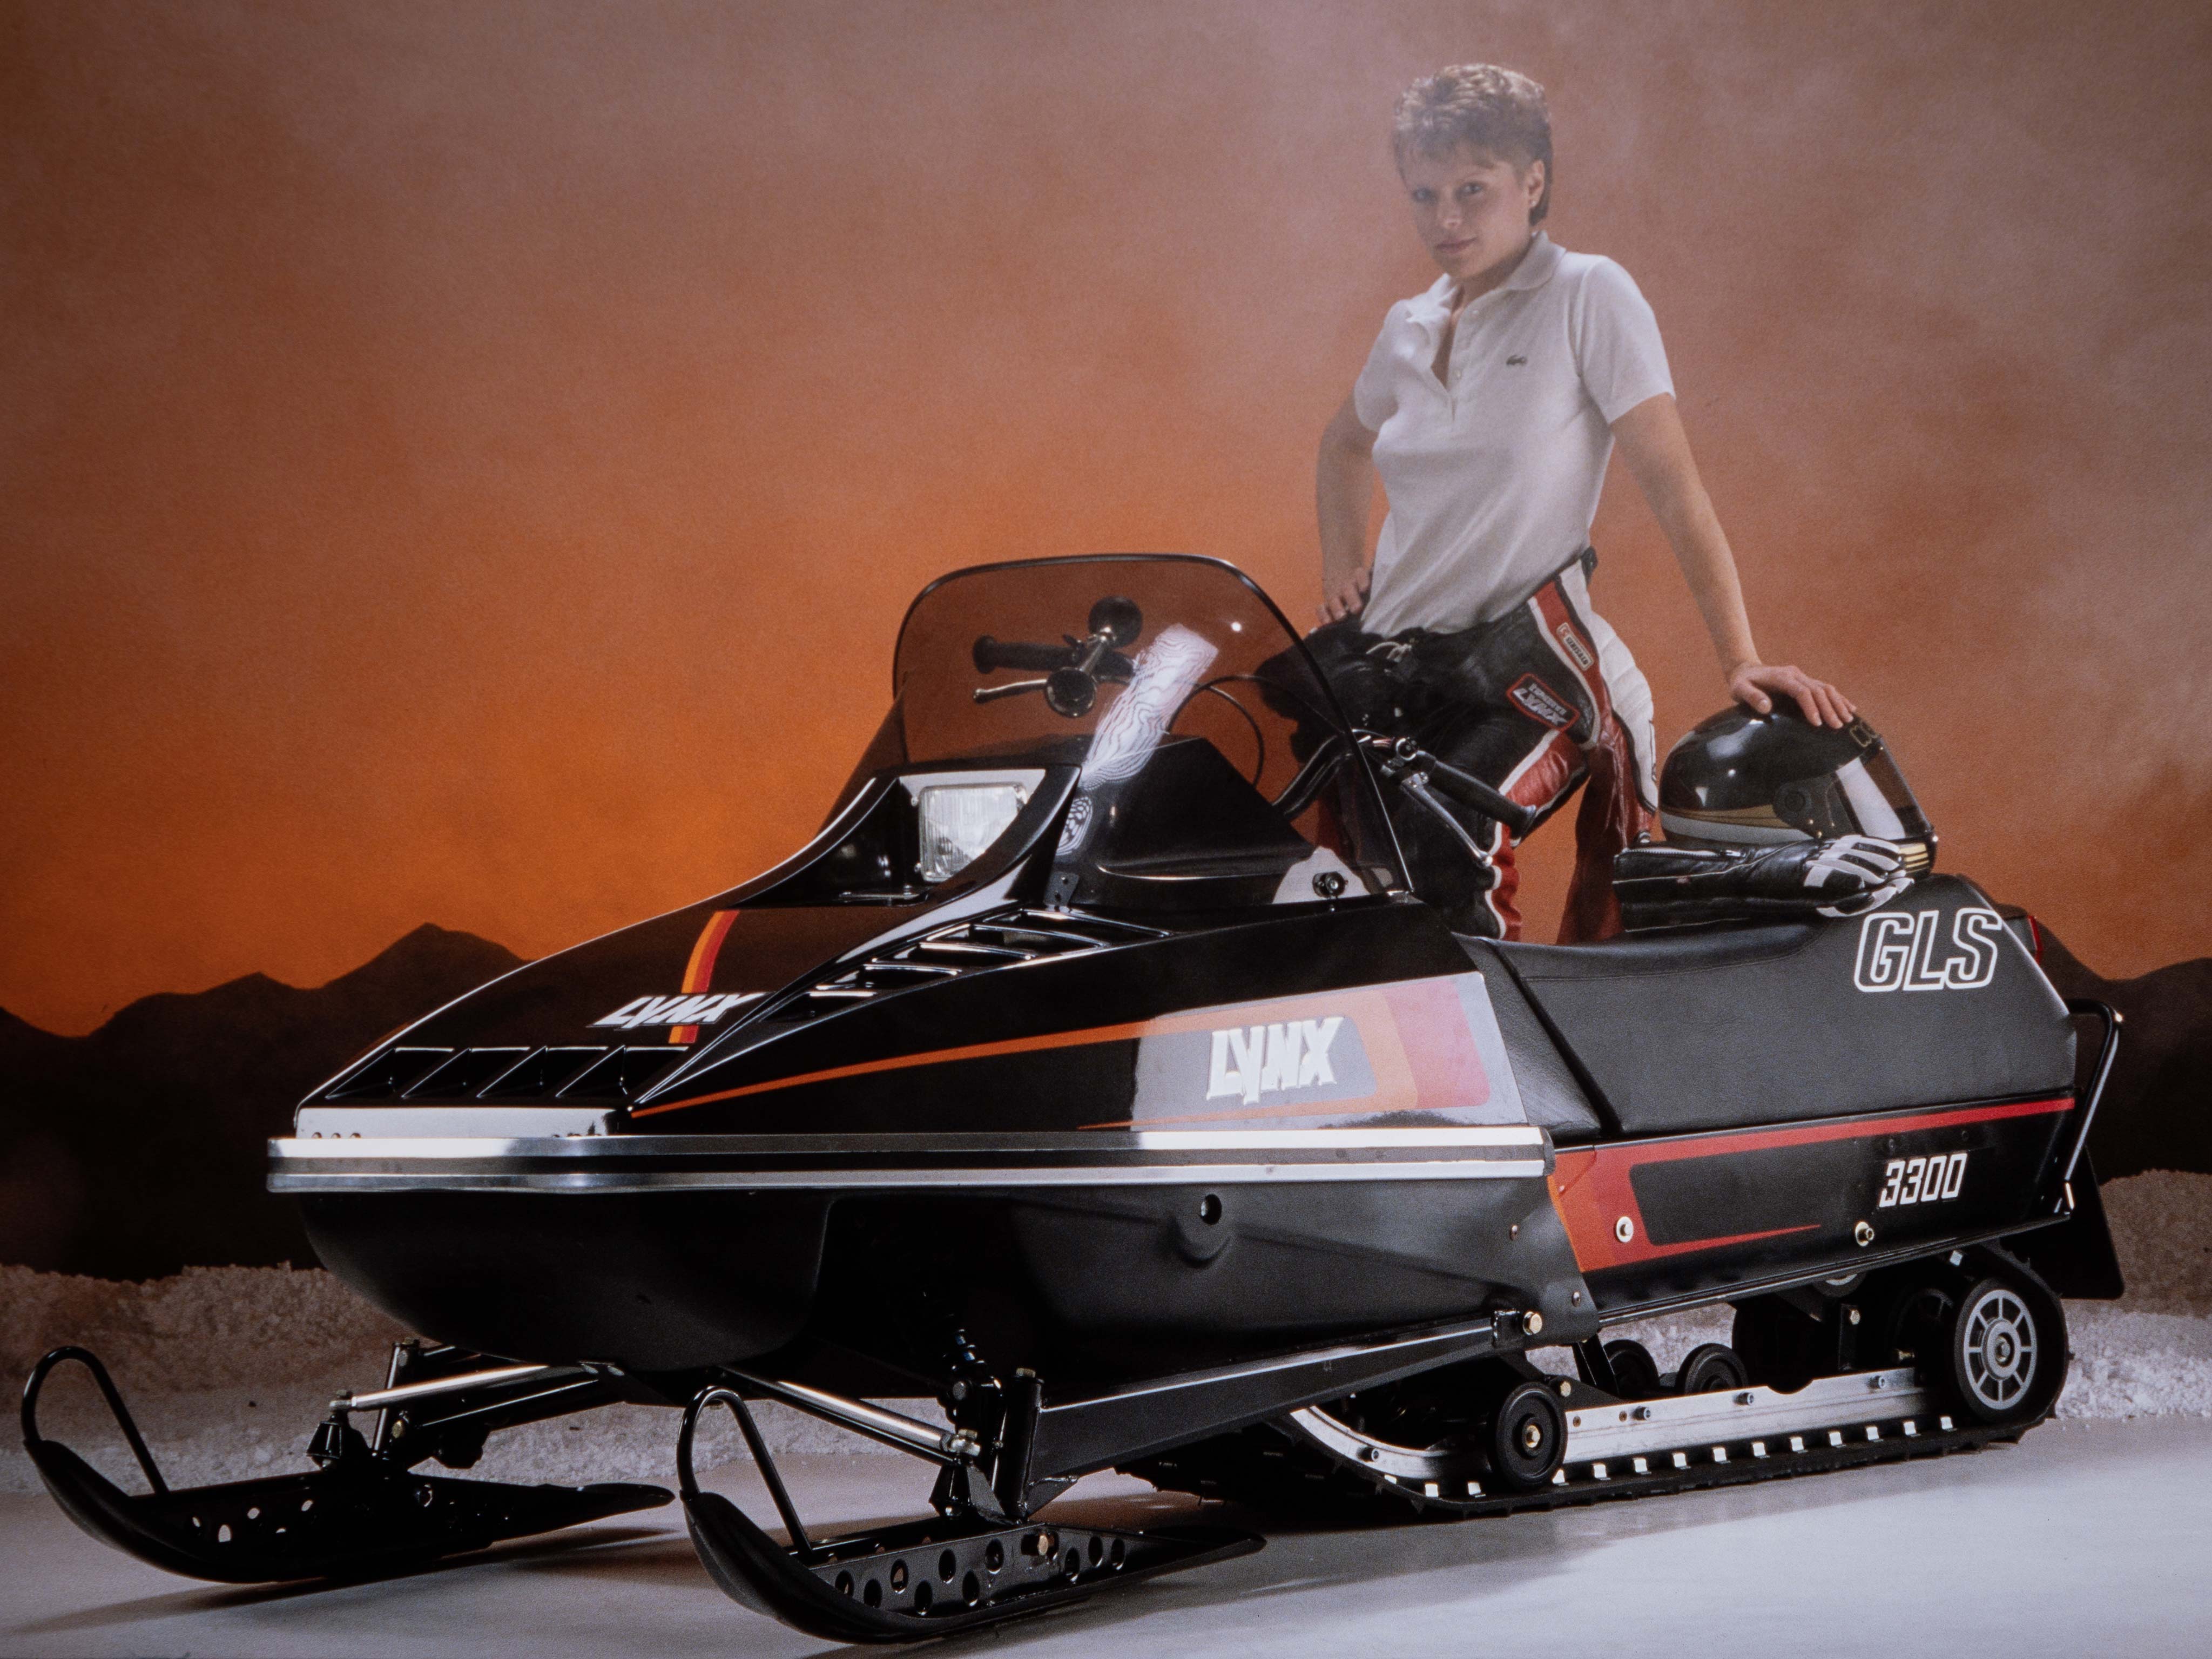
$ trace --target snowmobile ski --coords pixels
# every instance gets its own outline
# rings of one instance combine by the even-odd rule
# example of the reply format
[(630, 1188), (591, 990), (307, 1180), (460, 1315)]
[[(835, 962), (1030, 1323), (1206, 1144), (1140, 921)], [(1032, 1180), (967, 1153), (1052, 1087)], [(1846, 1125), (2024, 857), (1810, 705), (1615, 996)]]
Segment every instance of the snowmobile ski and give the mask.
[[(998, 1525), (981, 1517), (975, 1504), (944, 1505), (949, 1513), (872, 1532), (817, 1540), (810, 1537), (743, 1398), (731, 1388), (703, 1389), (688, 1409), (678, 1448), (680, 1489), (693, 1545), (714, 1580), (733, 1600), (823, 1639), (846, 1642), (903, 1641), (954, 1633), (1045, 1611), (1144, 1577), (1232, 1559), (1263, 1547), (1256, 1534), (1216, 1526), (1172, 1525), (1132, 1531), (997, 1516)], [(693, 1437), (701, 1413), (719, 1403), (732, 1410), (791, 1538), (780, 1545), (724, 1495), (701, 1488), (691, 1465)]]
[[(86, 1349), (63, 1346), (42, 1358), (27, 1384), (21, 1411), (24, 1444), (50, 1493), (74, 1522), (99, 1540), (163, 1570), (210, 1581), (243, 1583), (377, 1577), (414, 1571), (441, 1559), (480, 1550), (499, 1542), (667, 1504), (672, 1494), (657, 1486), (616, 1482), (575, 1487), (422, 1476), (372, 1454), (349, 1427), (318, 1437), (320, 1469), (182, 1490), (168, 1486), (103, 1364)], [(70, 1361), (90, 1370), (151, 1490), (145, 1494), (125, 1493), (70, 1448), (40, 1433), (38, 1401), (51, 1372)]]

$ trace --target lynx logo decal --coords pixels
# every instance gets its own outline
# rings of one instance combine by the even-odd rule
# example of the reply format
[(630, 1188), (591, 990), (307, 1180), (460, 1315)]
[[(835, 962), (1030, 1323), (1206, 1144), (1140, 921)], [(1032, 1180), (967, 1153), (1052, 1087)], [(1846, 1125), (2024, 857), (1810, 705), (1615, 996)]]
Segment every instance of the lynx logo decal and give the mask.
[(1561, 731), (1571, 727), (1577, 719), (1577, 711), (1550, 690), (1543, 682), (1532, 674), (1523, 676), (1509, 689), (1508, 696), (1523, 713), (1540, 722)]
[(1878, 1209), (1956, 1199), (1961, 1188), (1969, 1152), (1960, 1152), (1947, 1155), (1888, 1160), (1884, 1169), (1885, 1182), (1876, 1202)]
[(750, 993), (664, 996), (641, 996), (591, 1024), (595, 1027), (632, 1029), (650, 1025), (697, 1025), (715, 1024), (732, 1009), (758, 1000), (764, 993)]
[(1342, 1015), (1212, 1031), (1211, 1060), (1206, 1098), (1240, 1097), (1248, 1103), (1258, 1102), (1264, 1094), (1336, 1082), (1329, 1052), (1344, 1022)]
[(1914, 912), (1883, 911), (1869, 915), (1863, 921), (1853, 981), (1860, 992), (1972, 990), (1991, 983), (2000, 958), (1997, 939), (2005, 924), (1992, 908), (1968, 906), (1952, 913), (1946, 939), (1942, 927), (1944, 913), (1934, 909)]

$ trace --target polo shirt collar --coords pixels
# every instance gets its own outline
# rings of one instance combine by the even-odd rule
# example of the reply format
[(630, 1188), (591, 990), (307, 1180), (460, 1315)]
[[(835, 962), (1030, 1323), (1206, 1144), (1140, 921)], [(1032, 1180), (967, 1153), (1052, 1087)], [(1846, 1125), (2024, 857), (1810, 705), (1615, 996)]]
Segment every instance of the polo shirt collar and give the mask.
[[(1556, 273), (1563, 257), (1562, 251), (1540, 229), (1519, 264), (1497, 291), (1523, 291), (1542, 287)], [(1456, 286), (1455, 279), (1444, 273), (1412, 303), (1410, 319), (1432, 333), (1440, 330), (1449, 316)]]
[(1561, 250), (1549, 240), (1548, 235), (1540, 230), (1533, 240), (1532, 246), (1514, 271), (1501, 286), (1506, 291), (1534, 289), (1546, 284), (1556, 271), (1563, 258)]

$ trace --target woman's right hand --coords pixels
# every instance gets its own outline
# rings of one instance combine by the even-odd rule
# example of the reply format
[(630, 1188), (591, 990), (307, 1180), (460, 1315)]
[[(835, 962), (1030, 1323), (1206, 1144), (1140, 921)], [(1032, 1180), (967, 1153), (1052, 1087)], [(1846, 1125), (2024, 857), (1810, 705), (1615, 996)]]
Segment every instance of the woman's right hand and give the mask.
[(1343, 582), (1334, 593), (1326, 596), (1317, 612), (1320, 623), (1324, 625), (1358, 615), (1364, 608), (1371, 580), (1371, 567), (1363, 567)]

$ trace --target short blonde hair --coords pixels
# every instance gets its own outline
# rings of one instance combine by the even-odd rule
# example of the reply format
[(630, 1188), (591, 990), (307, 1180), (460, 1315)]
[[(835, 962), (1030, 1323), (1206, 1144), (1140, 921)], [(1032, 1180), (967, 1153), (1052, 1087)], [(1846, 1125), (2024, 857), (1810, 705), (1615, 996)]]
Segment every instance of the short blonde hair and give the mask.
[(1530, 212), (1531, 223), (1542, 221), (1548, 210), (1553, 183), (1553, 149), (1548, 112), (1543, 87), (1525, 75), (1492, 64), (1449, 66), (1409, 86), (1398, 100), (1393, 126), (1393, 151), (1401, 168), (1410, 153), (1439, 156), (1465, 147), (1509, 160), (1523, 169), (1539, 160), (1545, 165), (1545, 190)]

